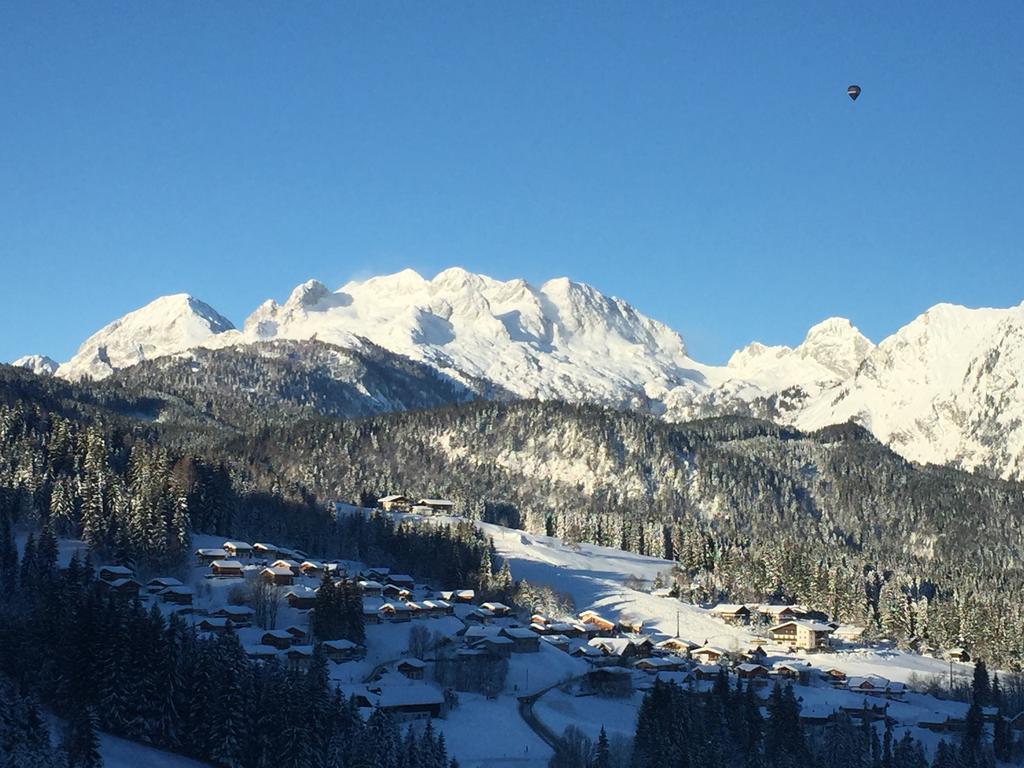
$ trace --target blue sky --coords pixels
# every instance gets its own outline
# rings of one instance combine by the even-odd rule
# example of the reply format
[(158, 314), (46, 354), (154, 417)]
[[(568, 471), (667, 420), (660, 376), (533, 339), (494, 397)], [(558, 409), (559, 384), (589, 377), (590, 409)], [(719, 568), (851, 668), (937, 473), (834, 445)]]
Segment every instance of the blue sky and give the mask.
[[(696, 358), (717, 363), (749, 340), (797, 344), (808, 326), (829, 315), (846, 315), (876, 341), (937, 301), (1004, 307), (1024, 301), (1024, 141), (1024, 60), (1019, 49), (1024, 3), (992, 2), (819, 3), (158, 3), (4, 3), (0, 16), (0, 360), (36, 351), (65, 360), (84, 337), (112, 319), (162, 294), (189, 291), (239, 323), (263, 298), (279, 298), (310, 276), (337, 288), (349, 278), (411, 267), (428, 275), (453, 264), (501, 278), (570, 276), (625, 299), (681, 331)], [(855, 105), (844, 94), (851, 81), (864, 87)]]

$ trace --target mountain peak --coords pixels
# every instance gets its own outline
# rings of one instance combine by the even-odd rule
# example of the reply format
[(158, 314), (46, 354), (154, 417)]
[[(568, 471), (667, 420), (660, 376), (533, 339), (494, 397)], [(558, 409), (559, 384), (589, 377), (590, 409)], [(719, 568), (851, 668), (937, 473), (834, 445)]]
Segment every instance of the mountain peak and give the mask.
[(52, 375), (57, 369), (59, 364), (50, 357), (43, 355), (27, 355), (16, 360), (11, 364), (15, 367), (25, 368), (38, 375)]
[(207, 304), (185, 293), (162, 296), (109, 324), (86, 340), (72, 359), (58, 368), (57, 375), (70, 379), (107, 377), (116, 369), (132, 365), (145, 359), (176, 353), (202, 344), (211, 337), (234, 329), (233, 324)]
[(874, 346), (847, 318), (832, 317), (812, 326), (807, 333), (803, 342), (794, 351), (805, 359), (811, 359), (833, 372), (841, 380), (853, 375)]

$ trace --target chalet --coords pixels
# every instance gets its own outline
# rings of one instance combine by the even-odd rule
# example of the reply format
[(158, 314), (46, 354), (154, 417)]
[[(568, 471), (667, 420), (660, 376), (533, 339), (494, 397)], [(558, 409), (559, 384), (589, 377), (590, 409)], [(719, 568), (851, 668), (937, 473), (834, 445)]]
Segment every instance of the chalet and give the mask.
[(280, 551), (278, 547), (269, 543), (257, 542), (252, 545), (252, 551), (254, 556), (262, 558), (266, 560), (272, 560), (278, 558)]
[(216, 548), (202, 548), (196, 550), (196, 556), (198, 564), (208, 565), (216, 561), (227, 559), (228, 554), (224, 549)]
[(828, 647), (829, 638), (833, 630), (828, 624), (798, 619), (783, 622), (773, 627), (768, 631), (773, 642), (792, 648), (813, 651)]
[(269, 567), (274, 568), (286, 568), (290, 570), (292, 574), (298, 576), (301, 572), (300, 563), (293, 559), (282, 558), (272, 562)]
[(509, 607), (499, 602), (486, 602), (481, 604), (480, 608), (490, 611), (494, 617), (503, 617), (508, 615), (512, 611)]
[(228, 618), (208, 617), (200, 621), (197, 627), (200, 631), (207, 632), (214, 634), (226, 634), (232, 627), (232, 623)]
[(443, 718), (446, 713), (445, 697), (442, 692), (428, 685), (408, 685), (384, 687), (376, 698), (376, 704), (379, 709), (390, 714), (392, 718), (400, 722), (433, 718)]
[(250, 558), (253, 553), (253, 549), (251, 545), (245, 542), (239, 541), (226, 541), (221, 547), (227, 552), (229, 557), (234, 558)]
[(781, 662), (774, 665), (773, 670), (778, 678), (794, 681), (803, 684), (808, 684), (810, 677), (810, 667), (805, 664), (799, 664), (788, 662)]
[(244, 648), (246, 655), (250, 658), (255, 660), (266, 661), (276, 658), (279, 651), (276, 647), (261, 644), (253, 646), (247, 646)]
[(472, 603), (475, 599), (475, 591), (471, 589), (464, 589), (460, 590), (446, 590), (440, 592), (441, 597), (445, 602), (468, 603)]
[(134, 570), (126, 566), (116, 565), (104, 565), (99, 568), (98, 573), (99, 579), (106, 582), (111, 582), (122, 579), (129, 579), (134, 577)]
[(300, 586), (293, 588), (286, 592), (285, 599), (291, 608), (299, 610), (308, 610), (314, 607), (316, 602), (316, 591), (308, 587)]
[(382, 617), (392, 622), (405, 622), (410, 621), (412, 617), (412, 613), (408, 607), (403, 603), (399, 602), (387, 602), (380, 607), (379, 612)]
[(142, 585), (137, 581), (131, 578), (120, 578), (110, 581), (100, 581), (99, 584), (105, 586), (107, 592), (112, 595), (127, 598), (137, 597), (139, 595)]
[(328, 659), (334, 662), (339, 663), (359, 658), (363, 656), (365, 652), (365, 648), (347, 639), (323, 641), (322, 645), (324, 652)]
[(483, 647), (490, 655), (503, 658), (509, 657), (515, 649), (516, 642), (510, 638), (503, 635), (495, 634), (491, 634), (484, 637), (479, 641), (472, 643), (473, 647)]
[(689, 655), (691, 651), (701, 647), (691, 641), (678, 638), (670, 638), (659, 642), (655, 646), (656, 652), (672, 653), (685, 656)]
[(298, 644), (305, 640), (308, 634), (306, 629), (294, 625), (290, 625), (285, 630), (290, 636), (291, 634), (293, 644)]
[(455, 503), (451, 500), (432, 498), (418, 499), (417, 506), (429, 509), (433, 513), (450, 515), (454, 512)]
[(300, 564), (299, 569), (302, 574), (308, 577), (315, 577), (319, 576), (324, 572), (325, 568), (324, 564), (318, 561), (306, 560)]
[(412, 680), (423, 680), (425, 671), (426, 663), (417, 658), (407, 658), (399, 662), (396, 667), (396, 670), (405, 677)]
[(309, 645), (296, 645), (288, 648), (282, 651), (281, 655), (289, 665), (296, 667), (304, 667), (309, 665), (313, 657), (313, 646)]
[(367, 579), (383, 583), (383, 582), (387, 581), (390, 574), (390, 568), (382, 567), (377, 567), (369, 569), (362, 574)]
[(588, 688), (599, 695), (614, 697), (629, 697), (632, 693), (632, 674), (630, 670), (622, 667), (596, 667), (587, 672), (585, 678), (585, 683)]
[(725, 673), (724, 668), (716, 664), (699, 664), (692, 670), (696, 680), (705, 681), (712, 681), (718, 679), (720, 675)]
[(452, 611), (452, 605), (441, 600), (423, 600), (419, 605), (424, 616), (443, 616)]
[(408, 600), (411, 596), (410, 590), (392, 583), (389, 583), (384, 586), (382, 594), (386, 598), (392, 600)]
[(369, 580), (361, 580), (356, 583), (364, 596), (374, 597), (378, 597), (382, 596), (384, 587), (380, 582)]
[(387, 578), (386, 581), (390, 584), (410, 590), (412, 590), (415, 586), (414, 580), (410, 575), (404, 574), (400, 574), (390, 573)]
[(749, 662), (757, 664), (764, 664), (768, 657), (767, 652), (759, 645), (741, 654), (743, 660)]
[(180, 605), (192, 605), (194, 597), (194, 592), (190, 587), (182, 586), (174, 586), (165, 588), (157, 594), (163, 602)]
[(221, 577), (240, 578), (244, 577), (243, 565), (236, 560), (218, 560), (210, 564), (210, 569), (213, 576)]
[(833, 685), (846, 685), (847, 677), (844, 671), (834, 667), (830, 667), (820, 671), (823, 679)]
[(833, 631), (833, 637), (834, 637), (844, 642), (855, 643), (860, 641), (865, 630), (864, 628), (859, 626), (846, 624), (840, 624)]
[(745, 605), (739, 604), (718, 604), (711, 609), (711, 613), (718, 618), (729, 624), (739, 625), (749, 623), (750, 611)]
[(727, 652), (723, 649), (712, 646), (702, 646), (698, 648), (691, 650), (690, 656), (700, 664), (704, 665), (713, 664), (717, 664), (727, 657)]
[(540, 640), (563, 652), (568, 652), (570, 648), (570, 639), (564, 635), (552, 634), (540, 636)]
[(261, 644), (275, 647), (280, 650), (284, 650), (290, 648), (293, 642), (293, 635), (286, 630), (266, 630), (261, 637)]
[(260, 573), (260, 578), (265, 582), (277, 586), (288, 586), (293, 584), (294, 580), (294, 574), (290, 568), (279, 566), (269, 566), (262, 569)]
[(412, 504), (412, 500), (408, 497), (398, 494), (383, 496), (377, 500), (378, 506), (385, 511), (397, 511), (404, 512), (408, 511)]
[(768, 668), (760, 664), (752, 663), (741, 663), (735, 669), (738, 678), (750, 681), (767, 681), (769, 672)]
[(616, 624), (604, 618), (592, 610), (588, 610), (579, 614), (579, 620), (595, 630), (597, 634), (610, 635), (616, 630)]
[(648, 638), (633, 638), (621, 637), (611, 638), (599, 637), (588, 640), (588, 645), (600, 649), (605, 655), (624, 660), (646, 657), (650, 655), (651, 644)]
[(640, 659), (635, 663), (635, 667), (649, 673), (654, 674), (661, 672), (675, 672), (680, 670), (683, 662), (679, 660), (661, 657), (648, 658)]
[(362, 609), (363, 620), (364, 624), (380, 624), (382, 619), (378, 607), (364, 605)]
[(965, 663), (971, 661), (971, 655), (967, 650), (961, 647), (955, 647), (945, 651), (943, 658), (948, 661), (955, 661)]
[(569, 653), (570, 656), (592, 660), (603, 658), (606, 655), (602, 649), (586, 644), (572, 649)]
[(620, 618), (618, 622), (617, 627), (620, 632), (638, 634), (642, 631), (643, 625), (642, 620), (634, 618)]
[(797, 606), (789, 605), (778, 605), (762, 604), (757, 609), (758, 615), (764, 620), (768, 621), (773, 625), (803, 617), (803, 613)]
[(852, 692), (865, 695), (880, 696), (885, 696), (891, 682), (885, 678), (878, 676), (870, 676), (862, 677), (856, 676), (849, 678), (846, 684), (846, 689)]
[(424, 609), (421, 604), (411, 601), (407, 601), (404, 605), (409, 609), (412, 619), (427, 618), (427, 613)]
[(527, 628), (521, 627), (506, 627), (501, 629), (500, 635), (512, 640), (513, 644), (512, 653), (535, 653), (539, 651), (539, 639), (537, 635)]
[(251, 625), (255, 612), (251, 607), (236, 605), (226, 605), (211, 613), (211, 616), (230, 619), (233, 625), (237, 627), (247, 627)]
[(487, 624), (495, 617), (493, 612), (487, 609), (481, 607), (477, 607), (463, 617), (463, 621), (483, 624)]
[(146, 589), (151, 594), (157, 594), (170, 587), (179, 587), (183, 586), (182, 582), (175, 578), (167, 577), (154, 578), (147, 582)]

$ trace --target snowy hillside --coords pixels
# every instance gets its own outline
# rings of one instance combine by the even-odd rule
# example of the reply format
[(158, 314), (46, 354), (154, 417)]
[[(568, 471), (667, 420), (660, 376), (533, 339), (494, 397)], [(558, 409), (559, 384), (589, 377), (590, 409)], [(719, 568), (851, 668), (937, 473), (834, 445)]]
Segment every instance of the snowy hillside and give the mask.
[(1014, 478), (1024, 477), (1024, 398), (1016, 384), (1024, 349), (1024, 309), (972, 309), (951, 305), (937, 305), (875, 347), (847, 320), (834, 317), (814, 326), (796, 348), (753, 343), (735, 353), (726, 366), (708, 366), (692, 360), (680, 335), (622, 301), (561, 277), (535, 287), (521, 280), (500, 281), (453, 267), (428, 280), (411, 270), (349, 283), (334, 292), (315, 280), (298, 285), (283, 304), (268, 300), (253, 312), (239, 331), (207, 305), (186, 295), (166, 296), (116, 321), (89, 338), (56, 375), (69, 379), (101, 378), (135, 363), (197, 347), (240, 347), (271, 340), (320, 341), (352, 349), (367, 340), (391, 352), (428, 365), (479, 393), (601, 404), (651, 413), (676, 421), (727, 413), (750, 414), (810, 429), (854, 419), (910, 460), (951, 464)]

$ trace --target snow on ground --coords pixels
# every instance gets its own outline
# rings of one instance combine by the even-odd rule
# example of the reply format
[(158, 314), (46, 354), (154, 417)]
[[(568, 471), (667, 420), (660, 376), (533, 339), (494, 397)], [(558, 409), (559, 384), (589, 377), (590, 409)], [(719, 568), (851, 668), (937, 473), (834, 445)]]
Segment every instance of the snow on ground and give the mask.
[(561, 734), (568, 726), (576, 726), (593, 740), (597, 739), (600, 729), (604, 727), (609, 737), (617, 736), (633, 740), (636, 722), (643, 696), (640, 691), (627, 698), (609, 698), (591, 695), (578, 695), (575, 691), (567, 693), (558, 688), (542, 696), (535, 705), (534, 710), (539, 719), (556, 733)]
[(510, 696), (503, 696), (490, 700), (480, 694), (458, 693), (460, 705), (449, 712), (447, 719), (435, 723), (444, 733), (449, 754), (456, 757), (463, 768), (489, 768), (493, 766), (522, 766), (526, 768), (546, 768), (553, 752), (529, 727), (519, 715), (517, 698)]
[(107, 734), (100, 734), (100, 748), (105, 768), (208, 768), (207, 763), (201, 763), (183, 756), (163, 751), (144, 745)]

